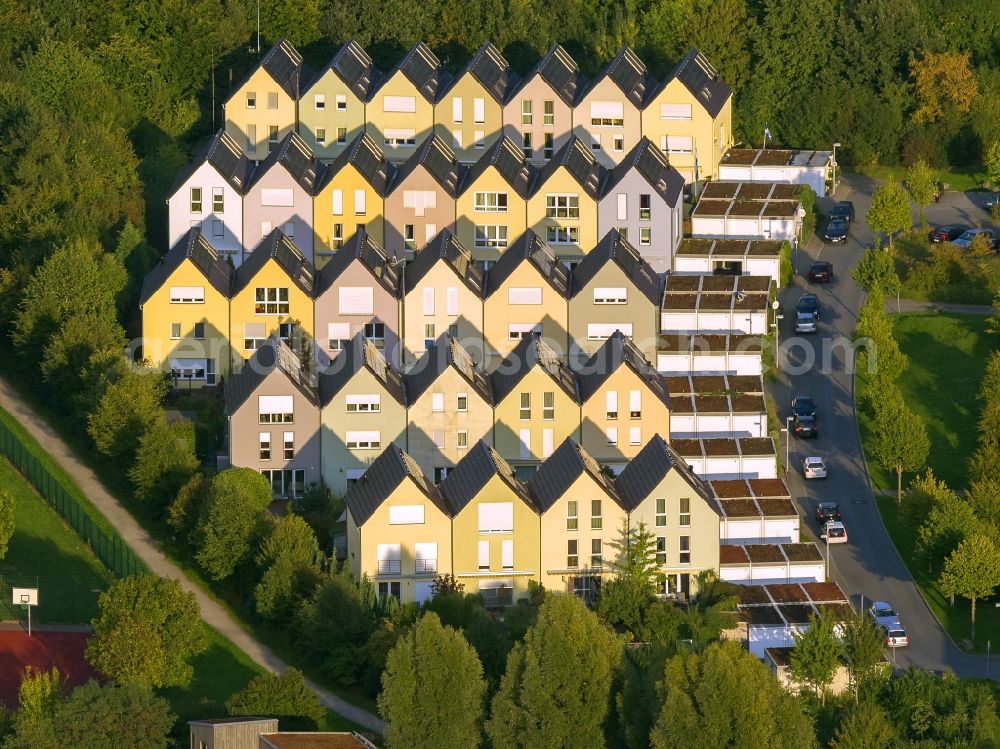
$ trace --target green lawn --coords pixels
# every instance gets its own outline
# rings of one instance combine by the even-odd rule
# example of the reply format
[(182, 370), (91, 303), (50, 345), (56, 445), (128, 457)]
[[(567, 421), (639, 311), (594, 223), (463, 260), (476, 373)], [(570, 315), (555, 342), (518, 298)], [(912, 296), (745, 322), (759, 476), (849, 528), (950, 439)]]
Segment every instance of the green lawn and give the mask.
[[(37, 578), (40, 605), (32, 611), (32, 623), (67, 624), (87, 624), (97, 613), (96, 601), (98, 593), (107, 588), (112, 578), (108, 571), (86, 546), (79, 536), (70, 528), (7, 460), (0, 457), (0, 484), (15, 497), (15, 532), (6, 555), (0, 563), (0, 574), (7, 583), (20, 587), (34, 587)], [(20, 610), (11, 612), (4, 589), (4, 600), (0, 602), (0, 618), (9, 619), (22, 616)]]
[[(937, 618), (955, 642), (961, 645), (963, 641), (969, 639), (971, 618), (969, 601), (957, 597), (954, 608), (950, 605), (948, 598), (939, 591), (932, 577), (927, 570), (912, 563), (918, 530), (907, 522), (906, 516), (900, 514), (894, 497), (878, 497), (877, 502), (883, 520), (893, 542), (909, 569), (924, 598)], [(993, 606), (993, 601), (978, 601), (977, 606), (977, 619), (975, 649), (985, 653), (988, 640), (997, 639), (1000, 631), (1000, 609)]]
[[(953, 489), (960, 490), (966, 487), (966, 464), (976, 445), (979, 409), (976, 397), (987, 357), (996, 344), (985, 332), (986, 318), (982, 316), (930, 313), (894, 315), (895, 333), (901, 349), (910, 359), (909, 366), (900, 378), (899, 385), (909, 406), (924, 419), (931, 441), (928, 466)], [(873, 483), (879, 489), (895, 491), (897, 479), (874, 463), (870, 449), (866, 449)], [(869, 414), (859, 409), (858, 418), (863, 441), (868, 444), (872, 427)], [(860, 372), (857, 378), (858, 395), (863, 395), (868, 382)]]
[[(947, 184), (950, 191), (966, 191), (978, 189), (986, 178), (985, 168), (981, 166), (967, 166), (931, 170), (937, 180)], [(900, 166), (879, 166), (851, 168), (858, 173), (879, 180), (885, 180), (891, 177), (901, 180), (905, 179), (906, 167)]]

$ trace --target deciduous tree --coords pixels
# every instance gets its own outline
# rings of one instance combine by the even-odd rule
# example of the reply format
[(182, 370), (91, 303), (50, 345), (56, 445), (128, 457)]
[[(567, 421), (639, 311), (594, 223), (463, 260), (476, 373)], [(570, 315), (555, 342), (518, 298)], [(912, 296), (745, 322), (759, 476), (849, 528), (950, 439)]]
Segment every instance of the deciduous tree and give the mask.
[(11, 538), (12, 538), (15, 530), (15, 500), (12, 494), (6, 488), (0, 488), (0, 561), (6, 556)]
[(212, 478), (195, 533), (196, 560), (213, 580), (222, 580), (233, 574), (238, 566), (251, 557), (253, 537), (262, 529), (263, 516), (272, 499), (270, 484), (259, 472), (248, 468), (230, 468)]
[(892, 176), (883, 185), (875, 189), (866, 216), (866, 221), (873, 230), (887, 235), (891, 252), (894, 248), (893, 240), (896, 233), (912, 228), (912, 221), (909, 200), (907, 194)]
[(905, 471), (917, 471), (925, 465), (930, 449), (930, 443), (925, 424), (921, 418), (907, 406), (900, 391), (894, 383), (883, 384), (883, 391), (875, 402), (875, 422), (873, 452), (878, 463), (885, 469), (895, 471), (897, 476), (897, 503), (902, 499), (902, 476)]
[(842, 645), (835, 633), (835, 622), (830, 614), (824, 610), (819, 616), (811, 615), (808, 628), (803, 632), (793, 632), (794, 645), (790, 657), (790, 670), (793, 677), (799, 682), (812, 688), (824, 705), (827, 687), (832, 683), (838, 667), (843, 650)]
[(862, 613), (850, 616), (841, 623), (843, 654), (855, 700), (858, 704), (861, 692), (880, 682), (889, 674), (883, 667), (883, 636), (873, 620)]
[(895, 736), (895, 731), (884, 710), (875, 701), (863, 701), (853, 706), (838, 726), (830, 745), (831, 749), (887, 749)]
[(928, 571), (939, 569), (942, 562), (966, 537), (975, 532), (979, 522), (972, 507), (966, 500), (948, 490), (935, 497), (935, 501), (923, 522), (919, 527), (916, 548), (916, 557), (927, 564)]
[(319, 700), (317, 694), (308, 688), (302, 673), (298, 669), (290, 668), (280, 675), (264, 674), (254, 677), (244, 689), (232, 695), (225, 703), (230, 716), (257, 716), (278, 718), (281, 729), (287, 731), (316, 731), (326, 712)]
[(98, 452), (110, 459), (131, 462), (139, 445), (140, 440), (154, 423), (164, 419), (162, 402), (167, 390), (167, 385), (164, 375), (160, 371), (136, 370), (130, 368), (123, 371), (120, 378), (110, 383), (94, 409), (87, 418), (87, 430)]
[(987, 177), (987, 181), (994, 185), (1000, 184), (1000, 139), (989, 144), (984, 153), (984, 164), (986, 168)]
[(313, 530), (302, 517), (292, 514), (287, 514), (275, 520), (261, 543), (256, 559), (258, 569), (261, 573), (261, 579), (254, 591), (254, 596), (257, 612), (266, 619), (287, 619), (297, 601), (295, 586), (296, 578), (305, 572), (319, 573), (322, 556)]
[(193, 442), (194, 430), (187, 423), (170, 423), (163, 419), (158, 419), (152, 423), (139, 439), (135, 460), (128, 473), (138, 499), (152, 502), (162, 511), (198, 468), (199, 462), (195, 455)]
[(951, 596), (957, 595), (969, 599), (971, 606), (971, 639), (975, 641), (976, 600), (992, 595), (1000, 584), (1000, 552), (991, 538), (982, 534), (976, 534), (964, 539), (945, 561), (938, 583), (944, 593)]
[(925, 52), (921, 58), (910, 59), (910, 68), (917, 104), (913, 117), (916, 122), (935, 122), (948, 115), (963, 114), (970, 110), (978, 92), (978, 83), (970, 67), (970, 52), (947, 51), (939, 53)]
[(132, 749), (165, 749), (170, 745), (169, 734), (175, 720), (167, 700), (154, 694), (150, 687), (137, 684), (122, 685), (112, 684), (101, 685), (93, 680), (73, 691), (59, 710), (56, 717), (56, 730), (62, 746), (78, 749), (106, 749), (110, 747), (128, 747)]
[[(442, 746), (473, 749), (481, 744), (481, 723), (486, 686), (481, 665), (475, 651), (458, 630), (442, 625), (436, 614), (429, 612), (420, 618), (411, 630), (400, 638), (389, 653), (382, 679), (382, 691), (378, 699), (379, 712), (387, 722), (386, 740), (389, 749), (435, 749)], [(423, 709), (429, 704), (436, 705), (434, 710)]]
[(858, 262), (851, 270), (852, 277), (859, 286), (869, 292), (878, 291), (884, 298), (899, 293), (901, 284), (895, 266), (894, 255), (877, 245), (867, 249)]
[(86, 657), (93, 667), (119, 684), (134, 684), (158, 687), (188, 685), (194, 672), (189, 660), (206, 648), (205, 634), (198, 605), (193, 593), (185, 592), (177, 581), (148, 574), (119, 580), (98, 598), (99, 616), (92, 622), (93, 634), (87, 644)]
[(920, 157), (910, 168), (907, 173), (906, 182), (912, 196), (919, 208), (919, 217), (921, 229), (927, 227), (925, 211), (926, 207), (932, 203), (937, 189), (937, 183), (934, 175), (924, 159)]

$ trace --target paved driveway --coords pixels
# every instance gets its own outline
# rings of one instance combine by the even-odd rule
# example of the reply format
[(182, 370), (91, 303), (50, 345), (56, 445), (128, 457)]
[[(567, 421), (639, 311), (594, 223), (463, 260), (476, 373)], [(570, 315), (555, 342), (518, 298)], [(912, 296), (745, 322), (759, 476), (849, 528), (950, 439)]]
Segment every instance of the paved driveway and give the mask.
[[(873, 237), (864, 220), (874, 183), (868, 179), (846, 174), (836, 197), (854, 201), (858, 213), (846, 245), (825, 245), (814, 237), (795, 259), (798, 272), (794, 284), (779, 295), (786, 315), (781, 324), (783, 371), (772, 389), (781, 419), (788, 415), (790, 398), (797, 393), (811, 395), (817, 403), (820, 436), (812, 441), (793, 438), (789, 444), (790, 466), (787, 483), (812, 534), (818, 538), (818, 526), (812, 518), (818, 501), (839, 501), (850, 543), (832, 547), (831, 576), (858, 605), (873, 598), (888, 600), (897, 608), (912, 644), (889, 655), (900, 668), (912, 665), (935, 671), (949, 669), (962, 676), (1000, 676), (1000, 664), (994, 664), (988, 675), (986, 659), (968, 655), (953, 644), (925, 604), (883, 527), (869, 486), (856, 427), (851, 378), (844, 365), (850, 358), (849, 349), (829, 345), (837, 338), (849, 341), (864, 294), (850, 278), (850, 270)], [(802, 338), (804, 345), (785, 346), (793, 335), (794, 303), (805, 289), (816, 292), (822, 308), (818, 334)], [(979, 222), (986, 214), (961, 193), (946, 193), (941, 202), (927, 209), (930, 223), (953, 221)], [(806, 455), (820, 455), (827, 461), (830, 477), (824, 481), (803, 481), (800, 464)], [(833, 262), (836, 276), (831, 284), (810, 285), (803, 276), (815, 258)], [(813, 355), (816, 363), (802, 368)], [(821, 201), (828, 208), (832, 201)]]

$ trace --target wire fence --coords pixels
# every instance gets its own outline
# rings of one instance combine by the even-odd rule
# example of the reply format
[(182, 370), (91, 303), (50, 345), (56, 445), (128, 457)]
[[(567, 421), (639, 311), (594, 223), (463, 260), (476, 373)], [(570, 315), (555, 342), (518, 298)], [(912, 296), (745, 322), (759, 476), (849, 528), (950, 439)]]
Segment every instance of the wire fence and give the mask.
[(79, 500), (70, 493), (59, 479), (55, 477), (4, 423), (0, 421), (0, 450), (19, 470), (38, 492), (81, 537), (99, 560), (117, 577), (125, 577), (143, 574), (149, 570), (116, 532), (107, 532), (94, 521)]

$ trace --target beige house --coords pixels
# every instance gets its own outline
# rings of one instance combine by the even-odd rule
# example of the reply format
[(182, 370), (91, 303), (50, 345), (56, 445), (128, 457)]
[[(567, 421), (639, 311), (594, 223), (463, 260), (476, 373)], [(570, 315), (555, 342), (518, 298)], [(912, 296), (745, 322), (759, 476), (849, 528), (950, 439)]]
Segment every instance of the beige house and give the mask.
[(492, 448), (484, 442), (478, 442), (442, 483), (440, 489), (452, 518), (453, 574), (469, 593), (480, 593), (488, 607), (502, 607), (528, 595), (530, 581), (538, 579), (540, 564), (539, 514), (524, 483), (518, 479), (510, 465)]
[(443, 333), (404, 377), (408, 408), (407, 443), (409, 452), (424, 472), (438, 484), (478, 441), (492, 445), (494, 420), (490, 378), (475, 363), (459, 342)]
[(534, 467), (553, 453), (556, 446), (568, 438), (579, 440), (580, 418), (579, 386), (575, 375), (536, 332), (523, 337), (511, 354), (490, 374), (495, 414), (494, 444), (498, 452), (506, 459), (523, 468), (522, 473), (529, 475)]
[(385, 197), (385, 247), (388, 252), (399, 257), (413, 257), (413, 253), (427, 246), (441, 231), (456, 232), (456, 197), (466, 169), (457, 161), (455, 154), (441, 138), (435, 135), (424, 141), (415, 154), (397, 169)]
[(659, 147), (687, 182), (719, 178), (718, 168), (723, 154), (733, 143), (732, 118), (732, 88), (719, 78), (718, 72), (698, 50), (692, 48), (673, 70), (671, 74), (656, 90), (651, 92), (643, 106), (642, 117), (642, 134)]
[(541, 515), (540, 581), (548, 590), (572, 592), (592, 604), (599, 590), (602, 577), (615, 571), (614, 564), (620, 560), (612, 544), (620, 540), (627, 527), (627, 516), (612, 480), (603, 472), (598, 462), (573, 440), (566, 439), (527, 482), (528, 489)]
[(335, 158), (366, 128), (366, 104), (380, 76), (371, 58), (356, 41), (350, 40), (339, 49), (326, 67), (319, 72), (302, 92), (299, 105), (299, 134), (308, 144), (317, 158), (328, 160)]
[(551, 249), (534, 232), (528, 231), (517, 240), (487, 273), (483, 307), (483, 335), (487, 369), (492, 369), (517, 346), (519, 341), (532, 334), (538, 335), (561, 356), (566, 354), (567, 346), (567, 312), (568, 274), (564, 265), (558, 261)]
[(251, 160), (263, 160), (286, 135), (296, 130), (298, 119), (298, 104), (301, 91), (312, 75), (298, 51), (286, 39), (282, 39), (267, 52), (262, 60), (235, 89), (223, 105), (226, 132), (241, 145)]
[(655, 435), (616, 478), (615, 485), (630, 516), (630, 527), (634, 529), (641, 523), (656, 537), (657, 564), (664, 576), (662, 594), (686, 598), (695, 592), (695, 578), (702, 570), (719, 570), (719, 510), (706, 483), (692, 472), (687, 463), (659, 434)]
[(343, 495), (347, 511), (347, 555), (352, 574), (357, 578), (366, 575), (375, 583), (380, 596), (394, 596), (402, 603), (422, 603), (432, 597), (436, 575), (450, 573), (452, 569), (452, 540), (450, 512), (438, 488), (428, 480), (413, 458), (396, 445), (390, 445), (378, 455), (369, 468)]
[(271, 338), (257, 349), (248, 364), (225, 382), (225, 411), (228, 422), (228, 449), (230, 466), (256, 469), (270, 481), (274, 498), (297, 498), (303, 495), (307, 486), (321, 481), (319, 415), (314, 373), (303, 367), (298, 355), (285, 343), (275, 338)]
[(390, 366), (380, 350), (370, 341), (359, 334), (319, 375), (320, 436), (324, 482), (333, 491), (341, 495), (363, 475), (368, 467), (386, 446), (393, 444), (405, 449), (407, 421), (405, 391), (400, 373)]
[(434, 106), (434, 116), (436, 133), (452, 146), (460, 161), (468, 163), (476, 161), (484, 151), (500, 138), (503, 124), (503, 104), (509, 90), (515, 84), (515, 75), (500, 51), (488, 40), (475, 54), (466, 66), (441, 93)]
[(571, 263), (577, 262), (598, 243), (598, 205), (607, 173), (579, 138), (573, 136), (539, 172), (527, 203), (527, 227), (538, 235), (555, 251), (559, 258)]
[(660, 320), (661, 281), (659, 276), (643, 259), (637, 250), (616, 231), (612, 229), (601, 241), (571, 272), (568, 308), (570, 362), (575, 362), (596, 352), (614, 332), (619, 331), (633, 342), (647, 361), (655, 363)]
[(447, 77), (440, 61), (423, 42), (418, 42), (407, 54), (395, 69), (388, 72), (376, 86), (366, 106), (367, 131), (392, 162), (403, 162), (414, 153), (416, 146), (432, 134), (434, 123), (434, 105)]
[(593, 356), (581, 364), (577, 374), (581, 406), (581, 443), (588, 452), (601, 462), (621, 470), (627, 462), (635, 457), (655, 431), (669, 434), (671, 406), (667, 379), (650, 365), (636, 346), (621, 333), (616, 331)]
[(403, 304), (403, 360), (405, 369), (411, 368), (440, 335), (445, 333), (459, 342), (480, 367), (484, 364), (482, 331), (483, 327), (483, 311), (484, 275), (480, 264), (474, 261), (471, 254), (451, 233), (443, 231), (428, 246), (416, 253), (415, 259), (406, 266)]
[(526, 230), (526, 202), (536, 179), (536, 171), (524, 158), (516, 143), (504, 136), (487, 150), (479, 160), (467, 170), (456, 197), (456, 232), (460, 241), (471, 250), (477, 260), (495, 262), (513, 241)]
[(655, 82), (647, 74), (646, 67), (633, 50), (626, 45), (590, 83), (578, 96), (574, 111), (574, 134), (586, 144), (604, 167), (611, 168), (621, 161), (638, 142), (642, 134), (641, 112), (645, 99)]
[(509, 95), (504, 107), (504, 133), (521, 147), (524, 157), (536, 164), (544, 163), (563, 147), (572, 134), (575, 101), (578, 91), (584, 87), (585, 83), (576, 63), (565, 49), (558, 44), (553, 44), (546, 54)]

